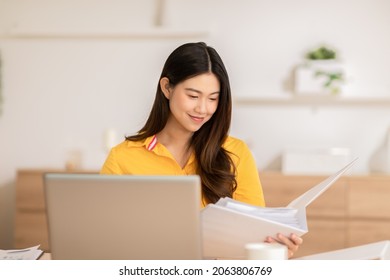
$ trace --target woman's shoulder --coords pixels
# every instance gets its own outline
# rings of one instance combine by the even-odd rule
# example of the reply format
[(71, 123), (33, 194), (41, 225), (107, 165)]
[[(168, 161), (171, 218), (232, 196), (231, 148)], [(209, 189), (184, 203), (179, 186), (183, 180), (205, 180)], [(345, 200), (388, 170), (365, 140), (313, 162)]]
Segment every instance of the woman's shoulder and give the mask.
[(243, 140), (232, 136), (228, 136), (223, 145), (223, 147), (227, 150), (231, 152), (235, 152), (237, 153), (248, 150), (249, 149), (247, 145)]

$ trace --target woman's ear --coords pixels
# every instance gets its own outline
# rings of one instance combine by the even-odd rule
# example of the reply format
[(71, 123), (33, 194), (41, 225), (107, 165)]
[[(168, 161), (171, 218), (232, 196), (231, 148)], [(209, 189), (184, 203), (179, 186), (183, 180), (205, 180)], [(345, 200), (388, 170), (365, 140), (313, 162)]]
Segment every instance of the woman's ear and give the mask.
[(167, 77), (163, 77), (162, 79), (161, 77), (160, 83), (160, 87), (163, 93), (168, 100), (170, 99), (171, 86), (168, 78)]

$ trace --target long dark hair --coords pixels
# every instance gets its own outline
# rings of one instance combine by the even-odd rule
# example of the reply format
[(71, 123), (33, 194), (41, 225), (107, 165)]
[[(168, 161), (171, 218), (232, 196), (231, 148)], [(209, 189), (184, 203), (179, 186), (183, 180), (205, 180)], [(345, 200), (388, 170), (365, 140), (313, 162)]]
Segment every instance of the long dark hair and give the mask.
[[(160, 79), (164, 77), (168, 78), (172, 87), (189, 78), (202, 74), (211, 72), (218, 78), (220, 85), (220, 91), (218, 105), (217, 109), (210, 120), (203, 125), (200, 129), (193, 134), (191, 141), (191, 146), (194, 150), (197, 165), (196, 172), (201, 177), (203, 196), (207, 203), (215, 203), (220, 197), (231, 197), (236, 188), (237, 183), (235, 177), (236, 168), (228, 152), (222, 146), (226, 139), (230, 128), (232, 107), (231, 93), (229, 79), (227, 72), (221, 58), (215, 49), (202, 42), (196, 43), (188, 43), (180, 46), (171, 53), (166, 61), (161, 74)], [(147, 121), (143, 128), (136, 135), (125, 137), (129, 141), (138, 141), (154, 135), (161, 131), (166, 125), (170, 112), (169, 102), (161, 90), (160, 83), (158, 83), (154, 103)]]

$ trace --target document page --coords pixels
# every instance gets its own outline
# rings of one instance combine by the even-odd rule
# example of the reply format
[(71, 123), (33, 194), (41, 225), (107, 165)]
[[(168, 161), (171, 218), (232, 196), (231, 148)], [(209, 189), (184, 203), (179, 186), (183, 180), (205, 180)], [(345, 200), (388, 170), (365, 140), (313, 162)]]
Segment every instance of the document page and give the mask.
[(299, 228), (299, 224), (297, 215), (299, 210), (294, 208), (276, 207), (275, 208), (269, 207), (268, 208), (262, 207), (258, 207), (247, 204), (234, 200), (230, 198), (221, 198), (216, 204), (216, 205), (227, 208), (240, 213), (246, 214), (276, 222), (293, 227)]
[(343, 168), (334, 174), (330, 176), (323, 181), (318, 184), (310, 189), (299, 197), (291, 202), (290, 203), (287, 207), (299, 208), (303, 208), (306, 207), (319, 196), (325, 191), (349, 169), (350, 169), (352, 165), (356, 162), (358, 158), (356, 158), (353, 160)]
[(43, 253), (43, 251), (39, 249), (40, 244), (36, 246), (24, 249), (14, 250), (0, 250), (0, 260), (35, 260), (39, 258)]

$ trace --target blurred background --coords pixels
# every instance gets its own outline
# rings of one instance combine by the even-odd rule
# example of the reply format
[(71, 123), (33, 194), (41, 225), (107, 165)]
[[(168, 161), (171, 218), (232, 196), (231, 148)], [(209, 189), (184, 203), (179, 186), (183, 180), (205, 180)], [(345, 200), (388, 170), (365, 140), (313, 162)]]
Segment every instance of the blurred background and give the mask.
[[(353, 174), (369, 174), (378, 170), (373, 162), (383, 147), (390, 127), (390, 0), (294, 0), (229, 0), (0, 0), (0, 248), (12, 248), (15, 199), (15, 182), (18, 169), (74, 169), (99, 171), (110, 147), (122, 141), (125, 135), (135, 133), (144, 123), (151, 107), (163, 63), (173, 49), (186, 42), (203, 41), (216, 48), (224, 61), (230, 76), (234, 102), (234, 113), (231, 134), (247, 141), (256, 159), (260, 171), (286, 171), (290, 167), (282, 165), (288, 153), (299, 151), (302, 158), (330, 151), (342, 151), (343, 159), (360, 157), (352, 170)], [(342, 89), (338, 93), (310, 92), (305, 94), (296, 89), (296, 70), (307, 62), (304, 57), (309, 51), (325, 45), (337, 51), (337, 62), (342, 65), (343, 75)]]

